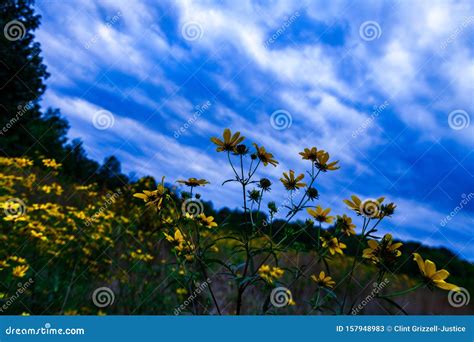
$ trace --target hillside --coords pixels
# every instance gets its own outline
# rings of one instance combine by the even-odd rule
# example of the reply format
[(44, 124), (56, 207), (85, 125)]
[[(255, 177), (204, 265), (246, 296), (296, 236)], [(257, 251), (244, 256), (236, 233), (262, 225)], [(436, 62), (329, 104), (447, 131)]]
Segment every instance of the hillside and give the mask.
[[(96, 185), (79, 185), (62, 176), (62, 165), (48, 159), (38, 164), (26, 158), (0, 158), (2, 169), (0, 176), (0, 201), (6, 214), (2, 220), (0, 237), (3, 242), (0, 252), (1, 297), (7, 307), (3, 314), (169, 314), (186, 298), (187, 266), (172, 252), (172, 245), (165, 238), (165, 232), (170, 231), (167, 225), (156, 220), (157, 214), (154, 210), (143, 210), (140, 199), (134, 198), (132, 194), (158, 186), (150, 177), (112, 190), (99, 190)], [(305, 233), (299, 232), (292, 249), (279, 252), (280, 267), (287, 270), (286, 281), (290, 283), (296, 269), (304, 274), (291, 288), (293, 297), (297, 305), (279, 310), (274, 313), (317, 314), (307, 303), (316, 286), (308, 276), (324, 268), (313, 250), (312, 243)], [(401, 267), (396, 273), (400, 276), (388, 278), (394, 290), (399, 291), (415, 283), (420, 273), (411, 259), (411, 252), (416, 251), (450, 270), (452, 282), (472, 290), (473, 265), (457, 258), (446, 249), (436, 249), (407, 242), (402, 248)], [(445, 293), (435, 289), (433, 296), (426, 288), (426, 295), (410, 295), (406, 300), (411, 302), (409, 314), (456, 314), (472, 312), (472, 308), (454, 309), (447, 304)], [(207, 216), (215, 216), (218, 226), (211, 231), (205, 231), (203, 237), (213, 233), (218, 239), (231, 235), (242, 229), (239, 224), (243, 219), (243, 212), (226, 210), (213, 211), (211, 202), (206, 202), (203, 210)], [(215, 263), (207, 270), (212, 276), (215, 294), (220, 302), (232, 302), (235, 298), (235, 283), (219, 263)], [(376, 269), (365, 262), (356, 272), (356, 281), (350, 287), (349, 298), (370, 294), (370, 285), (375, 281)], [(227, 262), (230, 255), (232, 260), (228, 265), (237, 265), (244, 260), (243, 255), (235, 252), (239, 242), (223, 239), (215, 244), (208, 258)], [(244, 301), (244, 313), (260, 314), (262, 309), (253, 298), (265, 299), (266, 287), (259, 285), (252, 289)], [(90, 299), (95, 290), (102, 286), (110, 287), (116, 301), (114, 305), (102, 308), (96, 306)], [(335, 280), (342, 279), (354, 258), (333, 257), (328, 260), (334, 272), (332, 276)], [(385, 303), (378, 305), (374, 302), (359, 312), (384, 314), (400, 312)], [(347, 244), (346, 255), (353, 256), (356, 248), (353, 239), (343, 239)], [(256, 245), (264, 245), (267, 232), (254, 241)], [(217, 313), (206, 300), (202, 300), (209, 313)], [(297, 230), (301, 222), (288, 225), (288, 230)], [(222, 310), (233, 314), (233, 304)], [(170, 193), (177, 202), (182, 194)], [(22, 293), (18, 300), (13, 300), (20, 289)], [(365, 290), (356, 284), (370, 284)], [(182, 314), (193, 311), (187, 307)], [(276, 233), (274, 239), (280, 239)]]

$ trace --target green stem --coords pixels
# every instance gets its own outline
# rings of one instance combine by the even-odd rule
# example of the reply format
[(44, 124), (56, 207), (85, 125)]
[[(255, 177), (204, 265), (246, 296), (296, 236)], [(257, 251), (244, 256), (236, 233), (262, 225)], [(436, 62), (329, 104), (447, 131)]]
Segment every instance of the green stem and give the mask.
[(416, 290), (421, 287), (425, 285), (423, 282), (421, 282), (413, 287), (406, 290), (401, 291), (390, 294), (377, 296), (383, 298), (388, 298), (392, 297), (399, 296), (409, 293)]
[(361, 237), (358, 242), (356, 252), (354, 256), (352, 267), (349, 275), (349, 279), (346, 287), (342, 303), (342, 312), (344, 309), (347, 297), (349, 287), (352, 281), (352, 278), (355, 267), (357, 262), (357, 258), (360, 251), (360, 246), (364, 237), (365, 233), (365, 231), (370, 221), (371, 220), (364, 217), (364, 221), (362, 230)]
[(320, 238), (321, 226), (321, 222), (319, 222), (319, 225), (317, 231), (317, 247), (319, 251), (320, 248)]
[(230, 158), (230, 152), (227, 152), (227, 154), (228, 160), (231, 166), (238, 181), (240, 181), (240, 178), (237, 172), (234, 167), (232, 162)]

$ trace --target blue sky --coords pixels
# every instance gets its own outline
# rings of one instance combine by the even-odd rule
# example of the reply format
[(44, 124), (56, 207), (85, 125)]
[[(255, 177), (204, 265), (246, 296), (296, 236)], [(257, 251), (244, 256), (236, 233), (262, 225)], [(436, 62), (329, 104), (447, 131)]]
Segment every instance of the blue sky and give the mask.
[[(70, 138), (82, 138), (89, 156), (99, 161), (112, 153), (122, 161), (124, 171), (161, 178), (165, 174), (169, 181), (190, 177), (206, 178), (213, 183), (201, 192), (206, 200), (211, 198), (217, 206), (239, 207), (240, 195), (235, 185), (221, 186), (222, 181), (232, 176), (223, 155), (217, 154), (208, 138), (222, 134), (225, 127), (241, 131), (248, 139), (264, 145), (281, 162), (277, 168), (267, 167), (261, 174), (275, 181), (271, 195), (278, 202), (285, 201), (285, 191), (277, 181), (283, 171), (291, 168), (302, 173), (307, 165), (297, 155), (303, 148), (314, 146), (327, 150), (342, 165), (339, 171), (322, 175), (318, 185), (322, 207), (330, 206), (336, 214), (349, 213), (342, 201), (354, 193), (365, 199), (383, 196), (399, 205), (396, 215), (385, 222), (381, 230), (402, 239), (445, 246), (473, 261), (473, 232), (474, 194), (473, 52), (474, 14), (472, 1), (401, 1), (397, 2), (367, 1), (230, 1), (226, 2), (192, 1), (155, 2), (149, 1), (37, 1), (36, 9), (44, 17), (37, 33), (50, 74), (42, 106), (59, 108), (71, 125)], [(291, 126), (275, 130), (271, 115), (276, 111), (291, 119)], [(453, 218), (446, 224), (440, 223), (448, 214)], [(204, 108), (194, 121), (195, 111)]]

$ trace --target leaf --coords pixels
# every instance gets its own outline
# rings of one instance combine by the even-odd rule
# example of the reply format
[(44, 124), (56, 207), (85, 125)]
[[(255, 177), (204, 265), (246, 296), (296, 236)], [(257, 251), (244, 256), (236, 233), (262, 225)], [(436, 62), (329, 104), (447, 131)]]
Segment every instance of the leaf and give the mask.
[(221, 184), (223, 185), (229, 182), (237, 182), (239, 181), (234, 179), (230, 179), (225, 181)]

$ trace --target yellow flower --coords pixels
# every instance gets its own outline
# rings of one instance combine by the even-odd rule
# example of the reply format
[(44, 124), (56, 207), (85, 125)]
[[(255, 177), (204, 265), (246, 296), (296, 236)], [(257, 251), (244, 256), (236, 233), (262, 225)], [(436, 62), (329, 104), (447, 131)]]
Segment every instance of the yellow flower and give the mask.
[(337, 216), (336, 226), (346, 235), (349, 236), (354, 235), (356, 234), (355, 229), (356, 226), (352, 223), (352, 218), (351, 218), (344, 214), (343, 216)]
[(189, 292), (184, 288), (178, 288), (177, 290), (176, 288), (176, 293), (181, 296), (185, 295)]
[(0, 260), (0, 271), (10, 266), (6, 260)]
[(300, 182), (304, 177), (304, 174), (300, 174), (295, 179), (295, 175), (293, 170), (289, 170), (289, 175), (285, 172), (283, 172), (283, 177), (285, 178), (280, 178), (280, 180), (283, 184), (286, 189), (289, 190), (295, 190), (306, 186), (306, 183)]
[(46, 236), (42, 235), (44, 234), (40, 232), (36, 232), (35, 230), (31, 230), (30, 233), (33, 237), (41, 239), (42, 241), (46, 241), (48, 240)]
[(256, 155), (259, 160), (266, 166), (270, 164), (276, 167), (278, 163), (279, 162), (274, 159), (273, 158), (273, 154), (270, 153), (266, 151), (265, 147), (261, 146), (260, 148), (256, 143), (252, 143), (256, 149)]
[(280, 278), (284, 275), (284, 270), (278, 267), (272, 267), (268, 265), (263, 265), (259, 268), (258, 272), (259, 276), (270, 284), (273, 284), (275, 280), (279, 279)]
[(178, 183), (184, 184), (187, 186), (191, 187), (204, 186), (205, 184), (209, 184), (209, 182), (207, 180), (203, 179), (199, 179), (192, 177), (194, 178), (189, 178), (186, 180), (177, 180)]
[(206, 227), (208, 228), (212, 228), (217, 226), (217, 224), (218, 223), (214, 222), (214, 218), (215, 217), (211, 216), (206, 217), (204, 213), (200, 213), (198, 217), (200, 223)]
[(328, 249), (332, 256), (336, 253), (338, 253), (342, 255), (343, 253), (342, 249), (343, 249), (347, 248), (345, 244), (338, 241), (338, 239), (334, 237), (332, 238), (327, 239), (323, 237), (321, 237), (322, 242), (322, 247), (324, 248), (328, 248)]
[(172, 243), (177, 242), (175, 243), (180, 243), (184, 241), (184, 238), (180, 230), (178, 229), (176, 229), (174, 235), (175, 236), (172, 236), (166, 233), (164, 233), (166, 240)]
[(69, 316), (73, 316), (78, 315), (78, 310), (72, 309), (67, 309), (66, 311), (65, 309), (64, 315)]
[(52, 192), (54, 192), (59, 196), (62, 194), (63, 190), (61, 186), (58, 184), (54, 183), (50, 185), (45, 185), (40, 189), (44, 192), (48, 194)]
[(194, 252), (195, 246), (189, 241), (188, 241), (178, 228), (176, 228), (174, 233), (174, 237), (166, 233), (164, 233), (166, 240), (175, 245), (174, 250), (175, 248), (175, 250), (179, 256), (183, 256), (187, 261), (191, 261), (194, 258), (192, 254)]
[(279, 278), (283, 276), (284, 272), (283, 270), (277, 267), (273, 267), (271, 271), (270, 272), (270, 276), (274, 278)]
[(31, 166), (33, 165), (33, 161), (29, 159), (25, 158), (15, 158), (16, 165), (21, 168)]
[(21, 257), (14, 256), (10, 256), (9, 259), (10, 260), (21, 264), (25, 264), (26, 263), (26, 259)]
[(362, 257), (368, 259), (375, 264), (382, 264), (387, 266), (394, 262), (402, 254), (400, 250), (397, 250), (404, 244), (400, 243), (393, 243), (393, 239), (391, 234), (385, 234), (380, 243), (375, 240), (367, 240), (368, 248), (364, 249)]
[(157, 190), (149, 191), (144, 189), (143, 193), (136, 193), (132, 196), (134, 197), (142, 199), (148, 206), (153, 206), (159, 210), (160, 209), (161, 209), (163, 203), (163, 199), (166, 193), (166, 189), (164, 185), (164, 177), (163, 176), (161, 184), (158, 185)]
[(307, 208), (307, 212), (317, 221), (323, 223), (332, 223), (334, 218), (333, 216), (328, 216), (328, 215), (331, 210), (330, 208), (325, 209), (323, 210), (321, 206), (318, 205), (314, 210), (310, 208)]
[[(385, 198), (381, 197), (375, 200), (371, 199), (366, 200), (362, 202), (355, 194), (351, 196), (352, 201), (347, 199), (343, 200), (343, 201), (348, 207), (354, 211), (359, 215), (364, 216), (368, 218), (382, 218), (382, 210), (381, 212), (382, 207), (381, 205)], [(391, 203), (393, 210), (395, 206)]]
[(329, 154), (323, 150), (319, 150), (317, 156), (316, 167), (321, 171), (323, 172), (336, 170), (340, 168), (338, 165), (337, 167), (338, 161), (328, 163), (329, 158)]
[(304, 151), (299, 153), (302, 157), (303, 160), (309, 160), (313, 162), (316, 162), (318, 159), (318, 153), (319, 153), (316, 147), (312, 147), (311, 149), (307, 148), (304, 149)]
[(10, 158), (0, 157), (0, 165), (10, 166), (14, 165), (13, 166), (20, 168), (28, 167), (33, 165), (33, 161), (27, 158)]
[(311, 279), (317, 284), (322, 287), (333, 288), (336, 283), (333, 279), (332, 281), (332, 277), (326, 275), (324, 271), (321, 271), (319, 275), (319, 276), (313, 275), (312, 274)]
[(246, 137), (240, 136), (240, 132), (236, 132), (233, 136), (230, 130), (231, 129), (226, 128), (223, 133), (223, 140), (218, 139), (220, 138), (213, 137), (212, 136), (211, 141), (218, 146), (216, 150), (217, 152), (221, 152), (225, 151), (230, 152), (234, 151), (235, 147), (242, 142), (245, 138)]
[(57, 163), (55, 160), (56, 159), (43, 159), (42, 161), (45, 166), (48, 167), (49, 167), (55, 170), (59, 169), (62, 165), (61, 163)]
[(422, 275), (425, 279), (429, 286), (435, 286), (441, 289), (445, 290), (449, 290), (460, 291), (460, 288), (454, 284), (446, 283), (445, 280), (449, 275), (449, 273), (447, 270), (443, 269), (437, 271), (436, 266), (432, 261), (428, 260), (423, 261), (422, 257), (417, 253), (413, 253), (414, 259), (417, 263), (419, 268)]
[(28, 271), (29, 267), (28, 265), (20, 265), (15, 267), (14, 267), (12, 271), (13, 275), (13, 276), (21, 278), (25, 276), (27, 271)]

